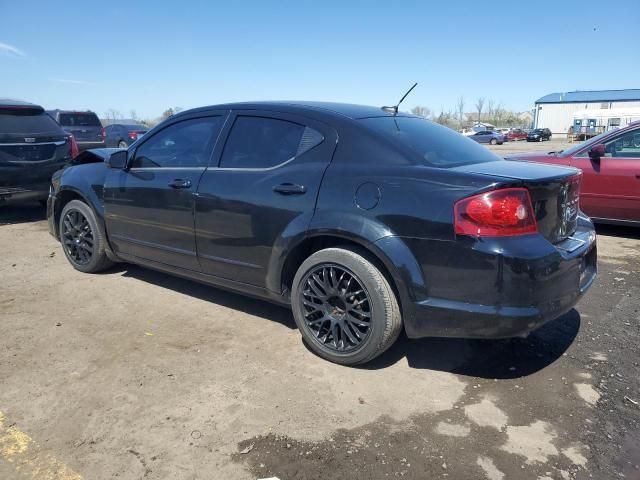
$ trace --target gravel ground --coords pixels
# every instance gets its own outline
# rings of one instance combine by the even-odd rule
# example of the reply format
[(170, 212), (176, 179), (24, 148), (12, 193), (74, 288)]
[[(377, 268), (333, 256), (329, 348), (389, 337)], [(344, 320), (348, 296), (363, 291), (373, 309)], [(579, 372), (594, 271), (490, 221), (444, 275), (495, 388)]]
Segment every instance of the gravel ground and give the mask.
[(58, 243), (47, 233), (42, 210), (35, 206), (0, 208), (0, 479), (252, 479), (276, 476), (281, 479), (486, 478), (546, 479), (551, 478), (640, 479), (640, 299), (640, 230), (599, 227), (599, 279), (575, 309), (524, 339), (485, 341), (446, 339), (401, 340), (388, 352), (365, 368), (344, 368), (320, 360), (303, 346), (289, 310), (125, 264), (99, 275), (84, 275), (69, 267)]

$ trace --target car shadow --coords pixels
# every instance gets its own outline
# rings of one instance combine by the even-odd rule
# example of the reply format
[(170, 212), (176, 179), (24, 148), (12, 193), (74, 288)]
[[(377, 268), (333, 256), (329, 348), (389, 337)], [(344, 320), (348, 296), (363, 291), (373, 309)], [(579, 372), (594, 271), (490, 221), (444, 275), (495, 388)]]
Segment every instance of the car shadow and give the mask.
[(543, 369), (554, 362), (566, 352), (576, 337), (581, 323), (579, 313), (574, 309), (559, 318), (544, 325), (525, 338), (516, 338), (493, 340), (459, 339), (455, 338), (430, 338), (411, 340), (403, 334), (389, 350), (371, 362), (360, 367), (364, 369), (380, 369), (385, 368), (405, 358), (410, 368), (442, 371), (462, 375), (490, 379), (513, 379), (528, 376)]
[(636, 227), (616, 225), (602, 224), (596, 224), (596, 233), (599, 235), (603, 235), (634, 239), (640, 239), (640, 228)]
[(0, 226), (5, 225), (28, 223), (46, 220), (46, 208), (36, 201), (35, 203), (15, 204), (4, 204), (0, 203)]
[[(578, 334), (581, 322), (579, 313), (574, 309), (561, 317), (544, 325), (527, 337), (495, 340), (485, 340), (445, 338), (408, 339), (404, 332), (389, 350), (369, 363), (355, 368), (374, 370), (387, 368), (405, 358), (410, 368), (432, 370), (490, 379), (514, 379), (530, 375), (543, 369), (554, 362), (566, 352)], [(105, 273), (121, 272), (123, 276), (130, 277), (208, 302), (278, 323), (293, 330), (297, 328), (290, 309), (274, 304), (160, 272), (129, 264), (119, 264)]]
[(290, 309), (262, 300), (253, 298), (189, 280), (130, 264), (119, 264), (104, 273), (112, 273), (121, 271), (123, 276), (135, 278), (142, 281), (208, 302), (231, 309), (237, 310), (250, 315), (263, 318), (280, 324), (291, 329), (297, 328)]

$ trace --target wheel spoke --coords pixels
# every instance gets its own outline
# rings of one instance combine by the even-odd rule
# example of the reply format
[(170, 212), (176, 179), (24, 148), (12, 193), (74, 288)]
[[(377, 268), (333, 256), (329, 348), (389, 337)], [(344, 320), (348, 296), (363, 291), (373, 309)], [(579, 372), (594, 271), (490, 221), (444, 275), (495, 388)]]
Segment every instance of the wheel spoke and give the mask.
[(87, 218), (79, 210), (71, 210), (66, 213), (62, 223), (62, 242), (68, 257), (74, 264), (83, 265), (89, 263), (93, 255), (95, 241), (92, 230)]
[(362, 283), (352, 272), (336, 264), (324, 264), (318, 266), (308, 273), (303, 281), (304, 288), (299, 295), (298, 302), (302, 309), (307, 330), (322, 347), (333, 351), (346, 352), (359, 348), (368, 337), (371, 327), (371, 317), (369, 296)]

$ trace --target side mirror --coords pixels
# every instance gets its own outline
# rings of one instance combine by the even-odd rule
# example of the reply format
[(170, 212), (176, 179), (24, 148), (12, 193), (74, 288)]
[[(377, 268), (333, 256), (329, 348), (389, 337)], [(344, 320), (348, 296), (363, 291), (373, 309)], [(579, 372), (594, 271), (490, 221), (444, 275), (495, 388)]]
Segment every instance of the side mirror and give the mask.
[(125, 169), (127, 166), (127, 150), (120, 150), (113, 153), (106, 159), (106, 163), (109, 168), (116, 169)]
[(588, 153), (590, 158), (595, 161), (599, 161), (606, 153), (606, 146), (603, 144), (598, 144), (594, 146), (588, 151)]

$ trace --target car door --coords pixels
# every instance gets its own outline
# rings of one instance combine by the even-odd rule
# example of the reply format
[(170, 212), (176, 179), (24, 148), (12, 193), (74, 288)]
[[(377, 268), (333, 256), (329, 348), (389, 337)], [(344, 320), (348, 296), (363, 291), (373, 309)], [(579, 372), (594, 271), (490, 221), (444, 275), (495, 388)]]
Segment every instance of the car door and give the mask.
[(488, 143), (490, 139), (491, 136), (489, 132), (485, 131), (480, 131), (482, 132), (479, 132), (474, 135), (474, 139), (479, 143)]
[(614, 136), (605, 142), (606, 155), (597, 162), (588, 157), (588, 149), (582, 151), (572, 158), (571, 165), (583, 170), (583, 180), (581, 188), (581, 207), (588, 215), (598, 218), (632, 221), (640, 221), (640, 127)]
[(305, 230), (312, 217), (322, 176), (332, 157), (337, 141), (337, 134), (331, 127), (305, 117), (275, 112), (255, 111), (237, 111), (228, 121), (226, 142), (217, 146), (214, 158), (218, 158), (218, 165), (207, 169), (200, 183), (196, 203), (196, 236), (198, 255), (204, 273), (261, 287), (268, 287), (266, 278), (270, 260), (278, 254), (283, 254), (289, 237)]
[(124, 170), (113, 169), (108, 172), (104, 189), (105, 217), (107, 233), (112, 246), (117, 253), (176, 267), (199, 271), (194, 231), (194, 206), (198, 183), (210, 160), (212, 151), (226, 117), (226, 112), (217, 112), (203, 116), (178, 119), (151, 135), (137, 146), (128, 161), (128, 168)]

